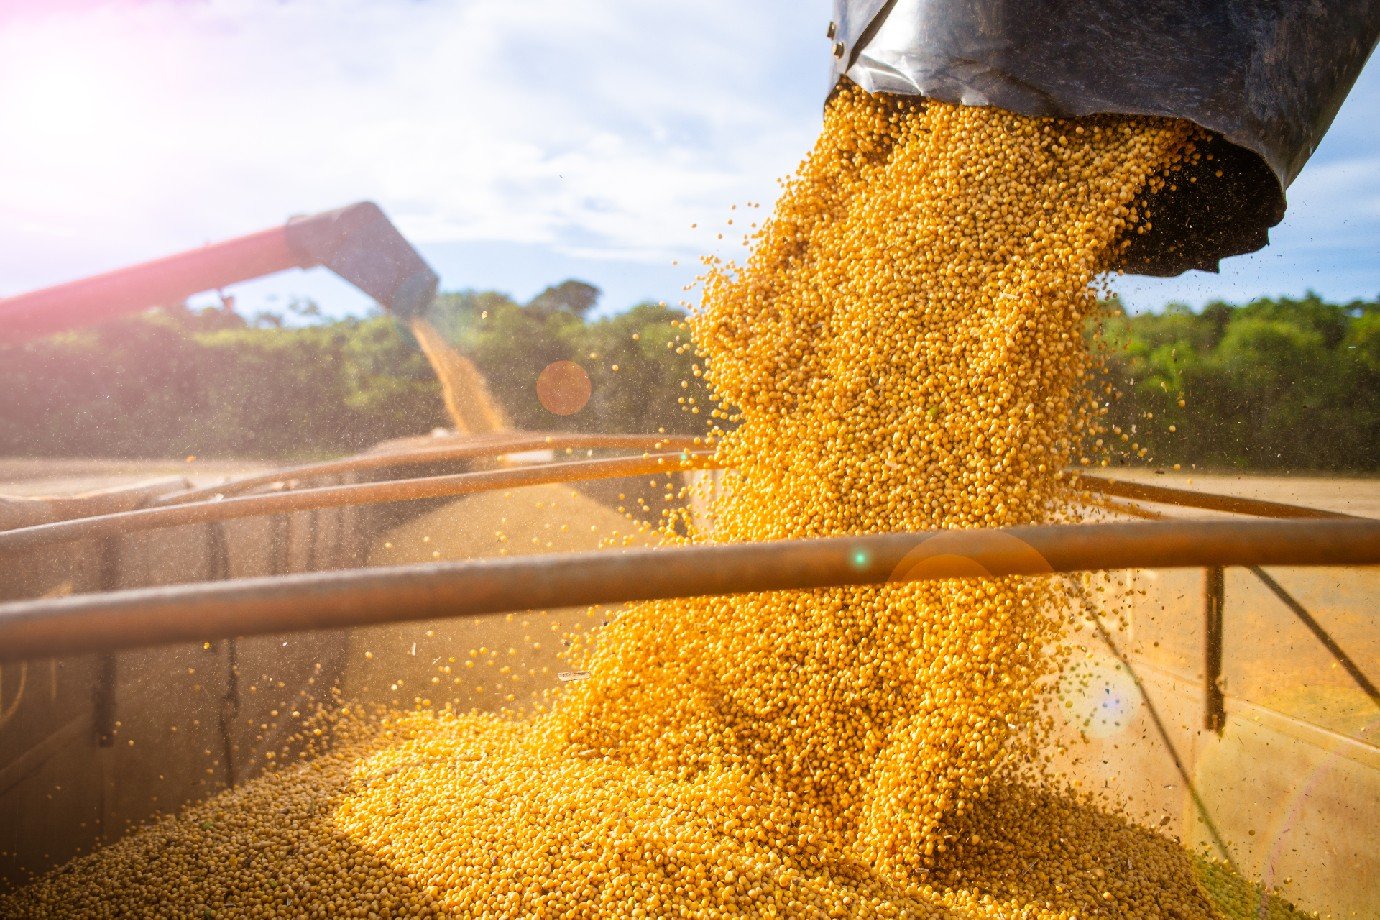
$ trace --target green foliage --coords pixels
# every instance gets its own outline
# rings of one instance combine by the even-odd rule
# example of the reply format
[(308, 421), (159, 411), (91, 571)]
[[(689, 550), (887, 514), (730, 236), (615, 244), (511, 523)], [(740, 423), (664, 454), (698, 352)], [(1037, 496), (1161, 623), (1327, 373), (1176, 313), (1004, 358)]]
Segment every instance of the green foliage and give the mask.
[[(165, 309), (38, 341), (0, 348), (0, 454), (38, 456), (236, 456), (287, 459), (360, 450), (382, 439), (417, 434), (446, 423), (438, 386), (409, 332), (388, 315), (324, 321), (310, 304), (293, 304), (288, 317), (242, 317), (230, 309)], [(1129, 436), (1118, 458), (1127, 462), (1266, 469), (1375, 471), (1380, 468), (1380, 301), (1329, 304), (1312, 295), (1301, 299), (1262, 299), (1240, 306), (1214, 302), (1198, 313), (1176, 303), (1157, 313), (1128, 315), (1111, 303), (1100, 341), (1110, 387), (1123, 395), (1111, 402), (1108, 421)], [(498, 292), (465, 291), (440, 295), (428, 316), (443, 334), (474, 360), (516, 427), (531, 430), (703, 433), (707, 426), (708, 396), (688, 348), (681, 351), (683, 312), (647, 302), (611, 316), (594, 318), (599, 291), (581, 281), (552, 285), (525, 306)], [(547, 364), (573, 360), (588, 372), (594, 389), (588, 405), (570, 417), (550, 414), (537, 399), (535, 382)], [(1132, 441), (1147, 451), (1144, 459), (1128, 449)]]
[[(694, 398), (698, 406), (708, 407), (708, 396), (701, 379), (693, 375), (693, 354), (666, 347), (676, 342), (685, 313), (661, 304), (642, 303), (614, 316), (592, 320), (587, 317), (597, 301), (598, 290), (581, 282), (565, 282), (546, 290), (524, 306), (494, 292), (464, 292), (439, 296), (429, 313), (433, 324), (475, 362), (516, 427), (531, 430), (564, 430), (650, 433), (663, 429), (669, 433), (704, 433), (708, 417), (683, 411), (679, 400)], [(572, 416), (557, 416), (547, 411), (538, 400), (535, 383), (542, 370), (554, 361), (572, 361), (584, 367), (594, 388), (587, 407)]]
[[(1331, 304), (1312, 294), (1300, 299), (1259, 299), (1239, 307), (1215, 302), (1197, 314), (1174, 303), (1160, 313), (1129, 316), (1115, 309), (1105, 324), (1104, 344), (1110, 385), (1122, 395), (1111, 407), (1109, 422), (1147, 450), (1146, 459), (1154, 463), (1261, 469), (1372, 471), (1380, 466), (1380, 301)], [(1119, 457), (1129, 462), (1145, 462), (1125, 448)]]
[(166, 457), (183, 455), (294, 458), (363, 449), (381, 439), (424, 431), (443, 421), (444, 412), (436, 384), (425, 361), (393, 320), (382, 316), (294, 328), (268, 323), (252, 324), (218, 310), (199, 313), (177, 308), (128, 317), (86, 330), (0, 349), (0, 383), (11, 396), (0, 408), (0, 454), (36, 456)]
[(563, 311), (583, 317), (595, 307), (601, 294), (600, 289), (590, 284), (572, 279), (547, 288), (527, 305), (529, 310), (544, 313)]
[[(0, 384), (10, 396), (0, 407), (0, 454), (30, 456), (164, 457), (185, 455), (292, 459), (361, 450), (381, 440), (422, 433), (447, 423), (437, 381), (408, 330), (386, 315), (323, 322), (311, 304), (293, 304), (288, 318), (260, 314), (249, 321), (227, 308), (195, 311), (182, 307), (155, 310), (76, 332), (0, 349)], [(611, 318), (588, 319), (600, 292), (584, 282), (570, 281), (549, 288), (524, 307), (501, 293), (471, 291), (440, 295), (430, 313), (438, 329), (474, 360), (517, 428), (538, 430), (703, 432), (705, 417), (682, 412), (677, 399), (692, 396), (705, 406), (706, 395), (691, 371), (692, 356), (667, 350), (682, 312), (646, 303)], [(570, 417), (551, 414), (536, 399), (535, 381), (544, 368), (557, 359), (574, 361), (585, 368), (594, 386), (588, 406)]]

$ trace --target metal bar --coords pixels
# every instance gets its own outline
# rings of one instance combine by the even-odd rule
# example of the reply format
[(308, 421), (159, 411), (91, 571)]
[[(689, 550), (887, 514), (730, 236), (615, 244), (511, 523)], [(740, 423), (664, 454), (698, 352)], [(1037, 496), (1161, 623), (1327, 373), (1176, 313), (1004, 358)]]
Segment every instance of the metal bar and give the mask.
[(112, 513), (144, 507), (159, 497), (180, 490), (188, 489), (191, 484), (187, 479), (178, 477), (131, 486), (67, 496), (0, 496), (0, 531), (19, 527)]
[(318, 550), (319, 534), (318, 509), (311, 509), (307, 514), (306, 531), (307, 537), (306, 556), (303, 567), (304, 571), (315, 571), (318, 567)]
[(1225, 576), (1224, 569), (1219, 566), (1210, 566), (1204, 570), (1205, 664), (1204, 673), (1204, 729), (1220, 734), (1224, 731), (1226, 719), (1225, 702), (1222, 680), (1222, 667), (1224, 643), (1224, 622)]
[(1376, 705), (1380, 707), (1380, 689), (1361, 670), (1354, 660), (1341, 647), (1318, 621), (1285, 589), (1272, 577), (1258, 566), (1249, 566), (1250, 571), (1263, 583), (1288, 607), (1319, 641), (1357, 684)]
[(296, 537), (295, 515), (290, 513), (279, 516), (277, 520), (281, 521), (279, 552), (274, 565), (273, 574), (284, 574), (293, 572), (293, 549)]
[[(232, 495), (257, 487), (287, 480), (471, 458), (487, 457), (538, 449), (596, 449), (695, 450), (703, 446), (703, 439), (686, 436), (647, 435), (536, 435), (516, 437), (509, 441), (490, 441), (396, 453), (373, 453), (268, 472), (216, 486), (200, 488), (165, 497), (158, 504), (183, 503), (211, 497)], [(1284, 519), (1364, 519), (1352, 515), (1284, 503), (1131, 482), (1083, 473), (1078, 480), (1091, 493), (1215, 511)], [(703, 468), (717, 468), (712, 463)]]
[(851, 536), (817, 539), (549, 555), (318, 573), (141, 589), (0, 605), (0, 661), (227, 637), (323, 629), (667, 598), (873, 584), (895, 581), (1044, 574), (1119, 568), (1162, 568), (1272, 564), (1345, 566), (1380, 564), (1380, 521), (1293, 522), (1233, 521), (1040, 526)]
[(701, 468), (709, 458), (705, 454), (683, 453), (551, 463), (521, 468), (318, 488), (174, 505), (46, 524), (0, 532), (0, 556), (56, 543), (198, 523), (330, 507), (450, 497), (498, 489), (670, 472)]
[[(98, 655), (92, 701), (92, 737), (98, 747), (106, 748), (114, 746), (116, 729), (116, 705), (117, 659), (113, 651), (105, 650)], [(118, 587), (120, 571), (120, 536), (112, 536), (101, 542), (98, 583), (101, 592), (114, 592)]]
[(92, 700), (93, 713), (92, 726), (92, 737), (96, 745), (103, 748), (113, 747), (115, 738), (116, 704), (117, 658), (112, 651), (99, 654), (96, 663), (96, 669)]
[(220, 522), (213, 522), (206, 527), (205, 537), (206, 581), (223, 581), (229, 579), (231, 574), (228, 541), (224, 525)]
[(181, 303), (188, 296), (276, 272), (316, 264), (294, 250), (286, 227), (276, 227), (148, 262), (0, 300), (0, 341), (15, 342), (83, 326), (154, 306)]
[[(238, 684), (237, 640), (232, 637), (226, 643), (226, 689), (221, 699), (218, 715), (218, 727), (221, 740), (225, 784), (228, 789), (237, 784), (234, 756), (233, 732), (234, 722), (239, 713), (241, 703)], [(224, 581), (230, 577), (230, 559), (229, 546), (224, 524), (220, 521), (208, 525), (207, 536), (208, 582)]]
[[(1380, 688), (1366, 676), (1354, 659), (1350, 657), (1319, 622), (1285, 589), (1272, 577), (1258, 566), (1249, 566), (1249, 570), (1267, 586), (1300, 620), (1343, 668), (1357, 685), (1376, 705), (1380, 707)], [(1119, 513), (1151, 520), (1164, 520), (1166, 515), (1133, 504), (1107, 499), (1096, 503), (1100, 507)]]
[(1352, 515), (1284, 503), (1131, 482), (1087, 473), (1079, 475), (1079, 482), (1095, 493), (1131, 499), (1261, 517), (1287, 519), (1366, 519)]
[(404, 451), (379, 451), (334, 460), (283, 468), (217, 485), (188, 490), (159, 500), (156, 504), (179, 504), (211, 498), (228, 497), (260, 486), (290, 481), (456, 460), (494, 457), (506, 454), (548, 449), (625, 449), (649, 451), (688, 450), (702, 447), (702, 439), (683, 436), (649, 435), (532, 434)]
[[(575, 448), (613, 447), (680, 446), (695, 439), (637, 436), (610, 436), (622, 442), (599, 441), (600, 436), (575, 436), (566, 441), (557, 436), (541, 436), (509, 442), (461, 445), (398, 455), (365, 455), (264, 474), (231, 483), (178, 494), (159, 503), (161, 507), (125, 514), (99, 516), (0, 532), (0, 553), (85, 538), (103, 533), (177, 526), (186, 523), (274, 513), (280, 509), (298, 510), (439, 497), (546, 482), (583, 481), (667, 471), (662, 459), (669, 456), (688, 458), (678, 469), (713, 469), (721, 467), (708, 450), (684, 451), (680, 454), (579, 461), (510, 470), (408, 479), (293, 491), (294, 498), (271, 495), (225, 499), (226, 494), (276, 482), (296, 480), (297, 475), (321, 476), (401, 465), (486, 456), (552, 446)], [(1147, 519), (1164, 519), (1163, 513), (1105, 498), (1092, 503), (1113, 511)], [(1185, 492), (1219, 510), (1236, 498), (1205, 493)], [(528, 470), (571, 470), (570, 478), (526, 479)], [(1085, 478), (1094, 494), (1115, 494), (1115, 488), (1104, 493), (1101, 483), (1113, 481)], [(629, 472), (625, 464), (650, 459), (656, 467), (638, 467)], [(1325, 512), (1332, 519), (1367, 520)], [(1237, 508), (1239, 513), (1262, 513), (1262, 509), (1247, 511)], [(1157, 487), (1148, 487), (1158, 496)]]
[(241, 705), (238, 676), (238, 662), (237, 639), (232, 637), (226, 641), (226, 691), (221, 701), (221, 706), (218, 715), (218, 725), (221, 738), (224, 763), (224, 781), (227, 788), (233, 788), (238, 782), (235, 760), (236, 747), (233, 740), (234, 723), (240, 711)]
[(1089, 504), (1107, 511), (1144, 520), (1166, 520), (1168, 516), (1160, 512), (1154, 511), (1132, 502), (1124, 502), (1109, 498), (1094, 497), (1089, 499)]
[(270, 575), (283, 575), (287, 570), (286, 558), (287, 552), (286, 548), (288, 535), (286, 514), (274, 514), (268, 520), (268, 559), (264, 560), (264, 566)]

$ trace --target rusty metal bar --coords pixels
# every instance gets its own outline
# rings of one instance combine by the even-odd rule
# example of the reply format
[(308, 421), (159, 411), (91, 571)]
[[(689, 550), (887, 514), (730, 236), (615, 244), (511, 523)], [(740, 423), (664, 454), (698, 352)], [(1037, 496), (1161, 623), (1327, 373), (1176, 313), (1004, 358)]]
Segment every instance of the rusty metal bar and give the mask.
[[(1380, 707), (1380, 687), (1370, 680), (1355, 661), (1305, 607), (1260, 566), (1249, 566), (1249, 570), (1287, 606), (1348, 674), (1357, 685), (1376, 705)], [(1121, 502), (1111, 499), (1104, 499), (1094, 503), (1099, 507), (1118, 513), (1150, 520), (1163, 520), (1167, 518), (1164, 514), (1127, 502)], [(1225, 718), (1224, 703), (1221, 699), (1214, 706), (1209, 695), (1209, 712), (1217, 711)], [(1219, 625), (1218, 642), (1225, 651)], [(1210, 716), (1205, 716), (1205, 722), (1213, 721)], [(1219, 689), (1216, 696), (1223, 697), (1223, 692)], [(1217, 668), (1220, 674), (1220, 660)]]
[(1130, 482), (1092, 474), (1080, 474), (1078, 481), (1092, 491), (1103, 495), (1261, 517), (1285, 519), (1324, 519), (1353, 520), (1364, 519), (1353, 515), (1278, 502), (1139, 483)]
[[(223, 484), (195, 489), (162, 498), (157, 504), (178, 504), (212, 497), (233, 495), (256, 487), (290, 480), (461, 459), (471, 459), (539, 449), (592, 449), (695, 450), (703, 446), (703, 439), (686, 436), (648, 435), (577, 435), (520, 435), (511, 440), (489, 441), (395, 453), (388, 452), (368, 453), (338, 460), (297, 466), (248, 477)], [(1288, 519), (1359, 519), (1353, 515), (1283, 503), (1130, 482), (1084, 473), (1078, 479), (1091, 493), (1261, 517)], [(717, 468), (712, 463), (702, 468)]]
[[(156, 507), (0, 531), (0, 553), (117, 533), (299, 510), (454, 496), (489, 490), (555, 482), (585, 481), (679, 470), (721, 468), (709, 450), (683, 450), (679, 453), (556, 463), (533, 467), (308, 489), (287, 493), (226, 498), (227, 493), (296, 478), (296, 474), (313, 476), (458, 458), (487, 456), (540, 448), (637, 448), (652, 443), (663, 447), (692, 443), (698, 439), (635, 435), (616, 436), (573, 436), (564, 442), (551, 435), (495, 443), (469, 444), (396, 455), (365, 455), (289, 469), (167, 497)], [(1368, 520), (1354, 516), (1270, 502), (1136, 484), (1084, 475), (1083, 481), (1095, 495), (1130, 495), (1136, 498), (1270, 517)], [(1159, 513), (1105, 498), (1094, 505), (1144, 518), (1163, 518)]]
[[(533, 434), (408, 451), (368, 453), (335, 460), (289, 467), (224, 483), (154, 497), (147, 487), (130, 496), (129, 506), (150, 502), (156, 506), (182, 505), (210, 499), (224, 499), (258, 487), (296, 480), (456, 460), (485, 458), (534, 450), (618, 449), (639, 450), (690, 450), (699, 458), (696, 469), (720, 468), (702, 448), (703, 439), (689, 436), (637, 435)], [(1275, 518), (1360, 519), (1355, 516), (1280, 503), (1127, 482), (1086, 474), (1079, 478), (1092, 494), (1137, 498), (1148, 501)], [(1095, 503), (1110, 510), (1150, 519), (1163, 518), (1158, 512), (1109, 500)], [(62, 520), (70, 519), (80, 513), (75, 505), (70, 513), (63, 513)]]
[(663, 473), (701, 468), (709, 458), (702, 453), (675, 453), (551, 463), (520, 468), (309, 489), (166, 506), (41, 525), (0, 532), (0, 556), (45, 545), (160, 528), (321, 508), (451, 497), (505, 488)]
[(332, 460), (284, 468), (235, 480), (218, 485), (193, 489), (160, 499), (156, 504), (179, 504), (216, 497), (228, 497), (261, 486), (288, 481), (456, 460), (485, 458), (526, 451), (576, 449), (679, 450), (697, 449), (701, 440), (684, 436), (649, 435), (531, 434), (405, 451), (378, 451)]
[(1380, 565), (1380, 521), (1231, 521), (1098, 524), (941, 531), (638, 550), (562, 554), (308, 574), (132, 590), (0, 605), (0, 661), (238, 636), (351, 627), (387, 623), (666, 598), (872, 584), (894, 581), (1043, 574), (1121, 568), (1162, 568), (1247, 565)]
[(1320, 623), (1308, 612), (1306, 608), (1275, 580), (1259, 566), (1250, 566), (1250, 571), (1286, 605), (1325, 648), (1376, 706), (1380, 706), (1380, 689), (1364, 673), (1356, 663), (1341, 647)]
[(1204, 571), (1204, 607), (1205, 629), (1204, 654), (1204, 728), (1220, 735), (1225, 728), (1226, 716), (1222, 674), (1224, 634), (1225, 572), (1221, 566), (1209, 566)]
[(0, 531), (19, 527), (125, 511), (146, 506), (161, 496), (189, 488), (191, 484), (187, 479), (178, 477), (131, 486), (89, 492), (77, 495), (29, 497), (25, 496), (0, 496)]

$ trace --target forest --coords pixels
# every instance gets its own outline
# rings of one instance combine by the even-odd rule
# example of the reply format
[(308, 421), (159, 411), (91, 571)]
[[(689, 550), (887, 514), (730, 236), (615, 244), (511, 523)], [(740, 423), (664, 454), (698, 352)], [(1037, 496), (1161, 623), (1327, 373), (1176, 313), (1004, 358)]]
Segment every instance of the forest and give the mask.
[[(299, 460), (356, 451), (387, 438), (418, 434), (447, 424), (437, 382), (406, 327), (383, 313), (332, 320), (310, 304), (295, 303), (281, 314), (244, 315), (231, 304), (213, 308), (164, 307), (79, 331), (0, 348), (0, 455), (39, 457), (200, 457)], [(1089, 340), (1099, 356), (1113, 462), (1221, 469), (1372, 472), (1380, 469), (1380, 299), (1338, 304), (1310, 295), (1233, 304), (1215, 302), (1198, 311), (1176, 303), (1156, 312), (1129, 314), (1112, 300)], [(515, 427), (531, 430), (703, 433), (708, 400), (676, 308), (648, 302), (611, 314), (597, 312), (599, 290), (574, 279), (550, 287), (525, 304), (492, 290), (440, 294), (428, 315), (435, 326), (480, 368)], [(537, 400), (534, 385), (543, 368), (560, 359), (584, 366), (594, 386), (589, 404), (571, 416), (551, 415)]]

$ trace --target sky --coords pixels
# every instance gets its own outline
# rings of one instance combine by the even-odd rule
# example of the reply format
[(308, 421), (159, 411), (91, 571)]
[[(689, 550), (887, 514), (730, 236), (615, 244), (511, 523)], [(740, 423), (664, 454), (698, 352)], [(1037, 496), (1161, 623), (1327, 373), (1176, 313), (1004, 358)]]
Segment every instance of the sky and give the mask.
[[(818, 132), (828, 80), (830, 0), (290, 0), (0, 0), (0, 222), (0, 297), (283, 223), (286, 218), (366, 199), (376, 200), (441, 275), (443, 289), (498, 289), (525, 301), (551, 283), (574, 276), (602, 287), (606, 312), (646, 300), (679, 301), (706, 251), (735, 255), (746, 203), (769, 205)], [(1372, 61), (1313, 160), (1289, 191), (1290, 209), (1267, 251), (1227, 261), (1220, 276), (1193, 271), (1177, 279), (1122, 279), (1116, 286), (1134, 309), (1312, 291), (1337, 299), (1380, 296), (1380, 65)], [(281, 309), (294, 297), (314, 298), (328, 314), (359, 313), (369, 300), (325, 270), (285, 273), (231, 290), (244, 310)]]

